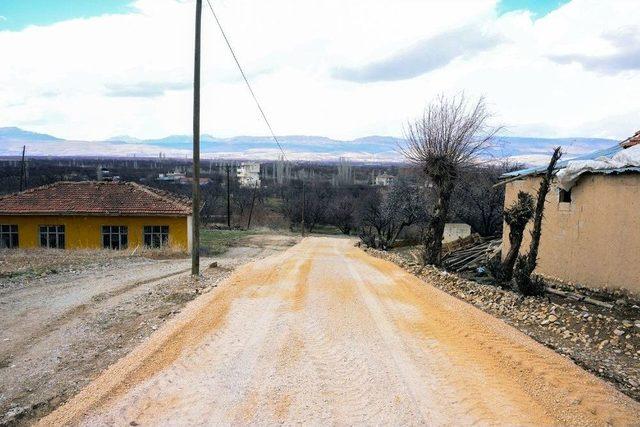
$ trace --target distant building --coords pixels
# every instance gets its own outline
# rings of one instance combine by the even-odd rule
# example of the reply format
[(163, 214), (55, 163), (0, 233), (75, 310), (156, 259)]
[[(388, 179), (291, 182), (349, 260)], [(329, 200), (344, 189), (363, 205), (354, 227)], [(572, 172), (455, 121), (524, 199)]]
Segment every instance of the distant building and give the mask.
[(395, 180), (395, 176), (386, 173), (382, 173), (381, 175), (376, 176), (375, 181), (375, 185), (378, 186), (389, 186), (393, 184)]
[[(558, 172), (546, 200), (536, 272), (546, 277), (564, 282), (596, 288), (623, 288), (640, 295), (640, 263), (636, 261), (640, 250), (640, 131), (632, 137), (613, 147), (584, 155), (571, 160), (560, 161), (557, 165)], [(508, 208), (516, 201), (518, 192), (523, 191), (535, 197), (546, 166), (512, 172), (504, 175), (506, 185), (504, 207)], [(510, 248), (508, 226), (504, 224), (502, 251), (503, 257)], [(528, 251), (531, 237), (527, 230), (521, 248), (521, 254)], [(528, 229), (533, 227), (530, 221)]]
[(261, 181), (260, 178), (260, 163), (254, 162), (246, 162), (241, 164), (237, 168), (236, 173), (239, 183), (241, 187), (251, 187), (260, 186)]
[(160, 181), (179, 182), (182, 180), (186, 179), (186, 174), (182, 172), (180, 172), (176, 170), (177, 171), (167, 173), (165, 174), (159, 174), (157, 179)]
[(100, 181), (118, 181), (120, 180), (120, 176), (116, 175), (112, 175), (111, 171), (101, 166), (98, 166), (97, 171), (97, 180)]
[(149, 247), (154, 248), (169, 247), (183, 251), (190, 251), (191, 219), (192, 209), (189, 201), (165, 192), (134, 183), (85, 181), (81, 182), (60, 182), (0, 197), (0, 248), (35, 248), (39, 247), (62, 249), (131, 249), (139, 247)]
[[(159, 174), (157, 180), (167, 182), (184, 185), (191, 185), (193, 182), (193, 177), (187, 177), (185, 173), (176, 171), (165, 174)], [(203, 177), (205, 178), (200, 178), (200, 184), (201, 186), (209, 184), (211, 182), (210, 178)]]

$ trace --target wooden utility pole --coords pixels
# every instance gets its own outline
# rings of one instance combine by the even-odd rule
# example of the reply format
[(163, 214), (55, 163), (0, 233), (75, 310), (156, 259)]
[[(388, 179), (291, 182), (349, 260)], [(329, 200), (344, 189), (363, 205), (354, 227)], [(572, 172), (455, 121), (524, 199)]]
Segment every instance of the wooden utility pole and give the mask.
[(303, 238), (305, 235), (305, 189), (304, 180), (302, 180), (302, 202), (301, 223), (301, 232)]
[(231, 217), (230, 196), (230, 166), (227, 162), (226, 167), (226, 176), (227, 198), (227, 224), (229, 229), (231, 229)]
[(25, 160), (25, 154), (26, 146), (23, 146), (21, 164), (20, 186), (20, 191), (23, 191), (25, 188), (26, 175)]
[(194, 66), (193, 123), (193, 175), (192, 216), (192, 275), (196, 276), (200, 274), (200, 259), (199, 255), (200, 243), (200, 170), (200, 72), (201, 38), (201, 24), (202, 0), (196, 0), (195, 42)]
[(254, 207), (256, 196), (257, 189), (259, 184), (256, 183), (255, 187), (254, 187), (252, 195), (252, 200), (249, 215), (248, 219), (247, 230), (251, 229), (250, 228), (252, 216), (252, 214)]

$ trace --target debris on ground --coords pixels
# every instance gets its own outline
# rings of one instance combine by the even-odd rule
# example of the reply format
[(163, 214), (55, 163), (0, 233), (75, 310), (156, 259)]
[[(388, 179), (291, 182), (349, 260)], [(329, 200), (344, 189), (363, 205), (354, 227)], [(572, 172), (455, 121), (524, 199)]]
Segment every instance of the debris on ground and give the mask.
[(551, 293), (544, 297), (524, 297), (513, 290), (505, 289), (489, 284), (479, 283), (430, 266), (423, 267), (405, 251), (397, 253), (366, 249), (368, 253), (393, 262), (421, 278), (426, 282), (499, 318), (559, 353), (571, 358), (574, 362), (598, 376), (611, 382), (618, 389), (636, 400), (640, 400), (640, 302), (619, 292), (609, 298), (617, 298), (614, 304), (594, 304), (584, 298), (601, 302), (605, 299), (602, 293), (597, 296), (587, 294), (585, 290), (575, 291), (560, 291), (567, 295)]
[(467, 244), (463, 245), (444, 254), (442, 261), (443, 266), (449, 271), (455, 271), (453, 272), (475, 270), (480, 267), (487, 264), (490, 260), (498, 255), (501, 249), (501, 238), (478, 238), (471, 241)]

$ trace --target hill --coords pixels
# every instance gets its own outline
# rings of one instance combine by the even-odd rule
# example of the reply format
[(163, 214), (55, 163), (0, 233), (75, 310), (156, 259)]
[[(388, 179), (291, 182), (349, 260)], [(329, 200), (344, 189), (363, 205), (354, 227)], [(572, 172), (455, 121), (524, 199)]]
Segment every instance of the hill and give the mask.
[[(157, 139), (140, 139), (128, 136), (120, 136), (101, 141), (78, 141), (61, 139), (51, 135), (36, 133), (13, 127), (0, 128), (0, 156), (19, 155), (23, 145), (27, 145), (27, 153), (32, 156), (83, 156), (100, 157), (123, 156), (156, 157), (161, 153), (168, 157), (189, 157), (191, 150), (192, 138), (188, 135), (173, 135)], [(338, 140), (320, 136), (293, 135), (278, 137), (290, 160), (334, 161), (343, 156), (354, 161), (379, 162), (401, 161), (402, 157), (396, 148), (404, 141), (400, 138), (387, 136), (369, 136), (352, 140)], [(496, 138), (496, 144), (491, 150), (490, 155), (497, 158), (510, 158), (518, 162), (535, 164), (545, 161), (553, 147), (561, 145), (570, 156), (613, 146), (619, 141), (597, 138), (546, 138), (501, 136)], [(265, 159), (275, 159), (280, 154), (272, 138), (263, 136), (239, 136), (228, 138), (220, 138), (204, 134), (201, 138), (201, 150), (203, 158)]]

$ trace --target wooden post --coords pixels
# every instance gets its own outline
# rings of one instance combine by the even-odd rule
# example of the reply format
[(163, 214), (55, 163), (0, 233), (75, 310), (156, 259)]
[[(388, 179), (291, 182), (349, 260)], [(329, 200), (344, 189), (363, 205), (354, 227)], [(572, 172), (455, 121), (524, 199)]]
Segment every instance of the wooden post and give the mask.
[(257, 182), (253, 190), (252, 199), (249, 215), (248, 219), (247, 230), (251, 229), (250, 228), (252, 216), (252, 214), (254, 207), (256, 196), (257, 189), (259, 184)]
[(231, 217), (230, 196), (230, 166), (227, 162), (226, 168), (226, 172), (227, 202), (227, 224), (229, 229), (231, 229)]
[(26, 173), (25, 164), (25, 154), (26, 146), (23, 146), (21, 164), (20, 185), (20, 191), (23, 191), (25, 188), (25, 180), (26, 176), (25, 171)]
[(305, 191), (304, 178), (302, 181), (302, 202), (301, 223), (301, 232), (303, 238), (305, 235)]
[(192, 275), (196, 276), (200, 274), (200, 259), (199, 255), (200, 243), (200, 170), (200, 71), (201, 37), (201, 22), (202, 0), (196, 0), (195, 40), (193, 98), (193, 180), (192, 213)]

